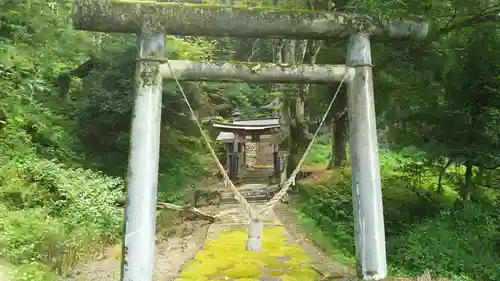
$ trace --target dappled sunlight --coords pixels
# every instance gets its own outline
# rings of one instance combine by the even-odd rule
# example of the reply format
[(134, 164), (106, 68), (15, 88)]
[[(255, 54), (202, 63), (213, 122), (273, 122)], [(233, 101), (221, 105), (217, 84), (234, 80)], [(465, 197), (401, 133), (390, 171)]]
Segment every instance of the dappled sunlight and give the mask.
[(342, 180), (346, 176), (350, 176), (352, 172), (350, 167), (342, 167), (344, 168), (336, 167), (329, 170), (326, 165), (312, 165), (303, 168), (302, 171), (309, 173), (307, 177), (299, 181), (299, 183), (312, 184), (322, 184), (330, 182), (338, 182)]

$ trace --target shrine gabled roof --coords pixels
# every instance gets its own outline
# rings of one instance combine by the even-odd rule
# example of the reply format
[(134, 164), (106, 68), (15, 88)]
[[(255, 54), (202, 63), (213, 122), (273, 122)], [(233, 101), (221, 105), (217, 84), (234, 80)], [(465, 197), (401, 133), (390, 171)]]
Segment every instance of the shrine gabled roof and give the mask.
[(234, 130), (244, 130), (251, 131), (271, 129), (280, 127), (279, 119), (275, 118), (264, 118), (262, 119), (254, 119), (240, 120), (236, 120), (231, 123), (225, 123), (216, 121), (212, 122), (213, 127), (223, 130), (226, 129), (231, 131)]
[(259, 131), (276, 128), (279, 128), (279, 125), (258, 125), (240, 124), (220, 123), (213, 122), (213, 127), (222, 130), (227, 130), (232, 131), (236, 130), (251, 131)]
[(237, 120), (233, 121), (233, 124), (244, 125), (253, 125), (266, 126), (270, 125), (279, 127), (279, 119), (277, 118), (263, 118), (259, 119), (245, 119)]
[(231, 123), (212, 122), (212, 126), (222, 132), (218, 134), (217, 140), (230, 140), (234, 139), (233, 131), (263, 131), (278, 128), (280, 127), (279, 120), (278, 118), (263, 118), (261, 119), (256, 119), (236, 120)]

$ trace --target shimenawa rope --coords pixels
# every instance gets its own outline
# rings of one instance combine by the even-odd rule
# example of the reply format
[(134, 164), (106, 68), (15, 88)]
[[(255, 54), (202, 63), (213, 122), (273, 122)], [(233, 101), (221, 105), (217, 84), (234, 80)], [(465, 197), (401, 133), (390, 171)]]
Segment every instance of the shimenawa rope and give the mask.
[[(331, 109), (345, 79), (348, 73), (348, 68), (346, 65), (346, 71), (320, 123), (298, 164), (279, 192), (269, 201), (257, 216), (254, 216), (253, 208), (251, 206), (247, 201), (238, 191), (220, 162), (212, 146), (208, 137), (205, 133), (179, 81), (170, 64), (168, 59), (163, 60), (166, 62), (177, 85), (190, 111), (192, 118), (195, 122), (207, 146), (212, 157), (216, 162), (218, 169), (222, 173), (225, 184), (229, 186), (234, 194), (234, 198), (239, 202), (246, 213), (249, 219), (257, 219), (262, 217), (279, 202), (284, 197), (299, 171), (312, 147), (313, 144)], [(222, 212), (217, 216), (220, 216), (224, 213)]]

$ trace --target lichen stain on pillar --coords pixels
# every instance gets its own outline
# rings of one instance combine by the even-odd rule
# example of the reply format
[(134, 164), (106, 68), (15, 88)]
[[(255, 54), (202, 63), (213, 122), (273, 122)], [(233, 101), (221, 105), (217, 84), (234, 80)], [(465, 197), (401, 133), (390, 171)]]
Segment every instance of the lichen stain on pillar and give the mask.
[(159, 64), (155, 62), (144, 62), (144, 61), (139, 63), (139, 72), (140, 70), (139, 78), (140, 78), (137, 82), (140, 87), (154, 86), (158, 85), (162, 83), (162, 80), (159, 71)]

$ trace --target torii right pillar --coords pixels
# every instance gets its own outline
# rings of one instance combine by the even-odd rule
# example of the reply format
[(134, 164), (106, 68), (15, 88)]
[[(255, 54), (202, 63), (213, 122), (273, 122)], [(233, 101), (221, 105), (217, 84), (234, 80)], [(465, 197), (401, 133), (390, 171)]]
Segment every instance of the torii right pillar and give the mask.
[(374, 96), (370, 40), (368, 34), (357, 34), (349, 37), (347, 55), (347, 65), (353, 67), (355, 71), (355, 75), (348, 85), (348, 116), (349, 120), (351, 161), (352, 169), (352, 192), (354, 213), (355, 241), (358, 277), (364, 280), (380, 280), (387, 276), (386, 252), (381, 183), (376, 126), (376, 120), (374, 106)]

